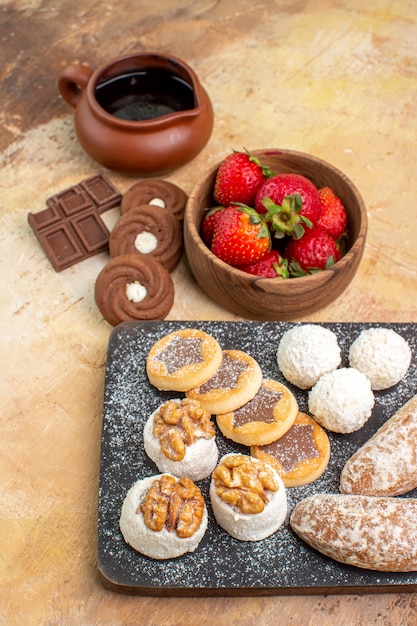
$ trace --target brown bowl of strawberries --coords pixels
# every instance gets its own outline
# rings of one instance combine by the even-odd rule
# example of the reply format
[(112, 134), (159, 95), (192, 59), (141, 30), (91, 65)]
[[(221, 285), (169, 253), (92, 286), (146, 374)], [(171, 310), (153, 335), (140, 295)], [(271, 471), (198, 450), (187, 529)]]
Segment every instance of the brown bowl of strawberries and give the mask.
[(365, 204), (355, 185), (338, 169), (316, 157), (295, 151), (274, 149), (232, 152), (196, 185), (189, 197), (184, 217), (184, 243), (189, 265), (199, 286), (216, 302), (239, 316), (257, 320), (290, 320), (307, 315), (325, 307), (342, 294), (355, 275), (363, 254), (367, 230), (367, 216)]

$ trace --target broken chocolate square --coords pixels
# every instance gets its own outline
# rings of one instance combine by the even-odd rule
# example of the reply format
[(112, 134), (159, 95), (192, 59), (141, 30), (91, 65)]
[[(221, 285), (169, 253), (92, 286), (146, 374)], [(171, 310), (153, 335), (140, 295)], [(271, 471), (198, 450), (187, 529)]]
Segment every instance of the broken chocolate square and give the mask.
[(56, 271), (61, 271), (97, 253), (108, 250), (109, 231), (99, 215), (103, 212), (120, 204), (122, 196), (104, 174), (98, 174), (82, 181), (77, 185), (71, 187), (47, 199), (47, 208), (37, 213), (28, 213), (28, 222), (50, 261)]

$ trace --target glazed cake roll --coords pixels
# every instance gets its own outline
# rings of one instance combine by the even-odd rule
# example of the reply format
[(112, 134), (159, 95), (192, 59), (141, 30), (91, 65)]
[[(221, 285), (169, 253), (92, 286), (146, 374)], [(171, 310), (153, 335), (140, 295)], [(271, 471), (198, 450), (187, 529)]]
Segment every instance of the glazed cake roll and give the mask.
[(186, 476), (194, 481), (202, 480), (210, 475), (218, 461), (218, 450), (215, 438), (214, 425), (210, 418), (210, 413), (196, 400), (185, 398), (170, 400), (161, 405), (148, 419), (144, 426), (143, 437), (145, 451), (155, 464), (160, 472), (167, 472), (179, 477)]
[(345, 494), (316, 494), (302, 500), (294, 507), (290, 520), (291, 527), (307, 544), (329, 557), (342, 563), (366, 569), (391, 572), (417, 571), (417, 499), (405, 498), (377, 497)]
[(382, 425), (370, 439), (349, 458), (341, 472), (340, 481), (340, 490), (345, 493), (369, 495), (376, 495), (397, 496), (417, 488), (417, 395), (415, 395), (389, 419)]
[(207, 509), (200, 489), (189, 478), (177, 478), (169, 474), (161, 474), (139, 480), (132, 486), (126, 495), (122, 506), (120, 518), (120, 529), (125, 541), (140, 553), (153, 559), (169, 559), (178, 557), (186, 553), (195, 551), (204, 535), (207, 527)]

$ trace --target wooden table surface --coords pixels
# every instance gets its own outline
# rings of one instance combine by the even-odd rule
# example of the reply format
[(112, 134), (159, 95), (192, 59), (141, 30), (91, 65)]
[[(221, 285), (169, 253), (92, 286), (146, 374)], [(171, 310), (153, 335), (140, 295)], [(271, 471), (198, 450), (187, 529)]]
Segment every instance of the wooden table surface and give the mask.
[[(157, 598), (124, 596), (104, 589), (97, 577), (97, 511), (102, 399), (107, 344), (111, 328), (96, 309), (93, 295), (95, 278), (108, 259), (106, 252), (60, 273), (54, 272), (27, 223), (27, 213), (43, 210), (46, 198), (101, 170), (85, 153), (75, 137), (72, 110), (58, 95), (56, 77), (62, 67), (80, 60), (95, 69), (111, 58), (134, 51), (155, 51), (179, 55), (195, 69), (212, 100), (216, 117), (212, 138), (196, 159), (165, 177), (189, 193), (201, 175), (233, 149), (278, 147), (308, 152), (333, 163), (353, 180), (364, 197), (369, 217), (369, 234), (363, 261), (352, 284), (335, 303), (307, 318), (311, 321), (417, 322), (417, 238), (415, 226), (417, 187), (417, 16), (410, 0), (352, 0), (343, 4), (330, 0), (198, 0), (120, 1), (75, 0), (50, 3), (39, 0), (4, 0), (0, 3), (1, 79), (0, 136), (0, 283), (1, 287), (0, 472), (0, 624), (142, 624), (160, 626), (191, 624), (317, 625), (416, 624), (417, 594), (243, 597), (239, 598)], [(190, 320), (232, 320), (237, 318), (208, 299), (195, 285), (184, 258), (173, 274), (176, 289), (175, 304), (167, 319)], [(137, 180), (114, 172), (106, 172), (122, 193)]]

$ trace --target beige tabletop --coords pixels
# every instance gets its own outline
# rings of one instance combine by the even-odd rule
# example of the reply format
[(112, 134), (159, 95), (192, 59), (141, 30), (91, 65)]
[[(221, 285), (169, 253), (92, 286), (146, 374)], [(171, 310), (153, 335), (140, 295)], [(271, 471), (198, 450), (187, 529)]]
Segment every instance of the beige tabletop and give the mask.
[[(417, 15), (412, 1), (260, 0), (179, 0), (99, 2), (91, 0), (51, 3), (34, 0), (2, 0), (0, 20), (1, 59), (0, 156), (1, 413), (0, 424), (0, 624), (144, 624), (156, 626), (191, 624), (317, 625), (415, 624), (417, 611), (416, 594), (182, 598), (135, 597), (112, 592), (102, 587), (97, 574), (97, 512), (103, 389), (107, 343), (112, 327), (103, 319), (94, 302), (94, 280), (109, 258), (105, 252), (59, 273), (54, 271), (27, 223), (27, 213), (41, 211), (48, 197), (103, 169), (85, 154), (75, 136), (72, 111), (57, 93), (56, 76), (63, 67), (80, 60), (95, 69), (111, 58), (134, 51), (155, 51), (174, 54), (191, 64), (211, 97), (215, 111), (215, 126), (209, 143), (193, 161), (164, 177), (190, 192), (201, 175), (233, 149), (279, 147), (310, 153), (329, 161), (351, 178), (362, 193), (368, 210), (369, 232), (363, 261), (351, 285), (337, 301), (307, 319), (313, 321), (417, 322), (416, 158), (417, 154)], [(174, 272), (175, 300), (169, 320), (232, 320), (237, 318), (208, 299), (194, 282), (184, 258)], [(107, 175), (123, 194), (136, 180), (107, 170)], [(119, 215), (117, 208), (106, 215), (110, 228)]]

